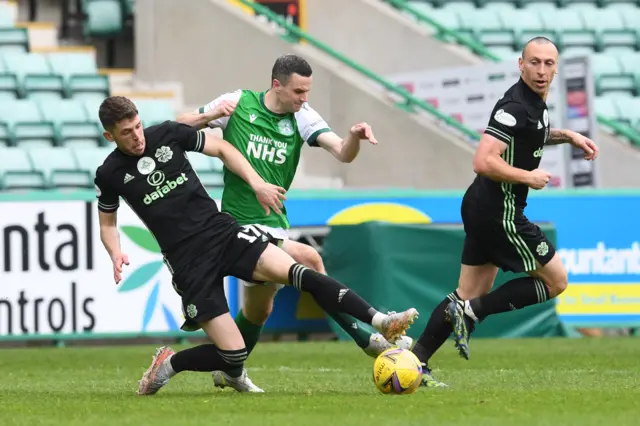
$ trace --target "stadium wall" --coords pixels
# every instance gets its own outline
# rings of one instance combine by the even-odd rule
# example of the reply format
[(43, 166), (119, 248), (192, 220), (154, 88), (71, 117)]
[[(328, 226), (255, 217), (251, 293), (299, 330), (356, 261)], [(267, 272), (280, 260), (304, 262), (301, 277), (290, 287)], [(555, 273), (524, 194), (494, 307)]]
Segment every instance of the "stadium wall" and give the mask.
[[(138, 218), (123, 203), (119, 212), (122, 250), (130, 256), (131, 265), (125, 268), (122, 282), (118, 287), (113, 284), (111, 263), (100, 242), (94, 192), (89, 191), (73, 192), (37, 192), (26, 194), (0, 194), (0, 291), (0, 340), (20, 340), (45, 337), (53, 339), (161, 335), (186, 335), (176, 330), (182, 320), (180, 304), (155, 242)], [(556, 230), (558, 251), (568, 270), (570, 287), (557, 301), (556, 311), (564, 324), (571, 326), (620, 327), (640, 324), (640, 225), (632, 212), (640, 211), (640, 191), (560, 191), (538, 191), (531, 195), (527, 215), (531, 221), (551, 224)], [(375, 221), (406, 223), (460, 224), (461, 192), (388, 191), (290, 191), (287, 205), (294, 234), (329, 227)], [(325, 317), (310, 300), (289, 289), (278, 294), (274, 313), (267, 324), (267, 332), (295, 332), (326, 331), (328, 327)], [(240, 305), (238, 284), (232, 279), (225, 284), (232, 314)], [(218, 200), (221, 192), (213, 191), (210, 195)]]
[[(473, 55), (466, 49), (453, 45), (446, 45), (431, 37), (432, 29), (416, 22), (410, 18), (397, 12), (387, 4), (379, 0), (306, 0), (306, 20), (308, 33), (359, 63), (365, 65), (374, 72), (384, 75), (411, 71), (460, 66), (481, 63), (481, 59)], [(376, 30), (365, 30), (372, 27)]]
[(148, 83), (178, 81), (183, 84), (185, 103), (189, 108), (197, 108), (220, 94), (240, 88), (263, 90), (268, 87), (271, 68), (276, 57), (287, 52), (295, 52), (308, 59), (314, 69), (314, 84), (310, 102), (314, 109), (320, 112), (338, 134), (345, 135), (353, 124), (364, 121), (371, 124), (380, 143), (377, 147), (364, 146), (358, 159), (351, 165), (340, 164), (323, 150), (303, 149), (304, 172), (313, 176), (341, 177), (346, 187), (411, 187), (423, 189), (462, 189), (472, 180), (472, 150), (467, 143), (428, 120), (417, 118), (399, 109), (374, 85), (340, 62), (308, 45), (292, 45), (281, 39), (275, 31), (223, 0), (192, 0), (177, 5), (173, 0), (138, 0), (136, 28), (136, 77)]

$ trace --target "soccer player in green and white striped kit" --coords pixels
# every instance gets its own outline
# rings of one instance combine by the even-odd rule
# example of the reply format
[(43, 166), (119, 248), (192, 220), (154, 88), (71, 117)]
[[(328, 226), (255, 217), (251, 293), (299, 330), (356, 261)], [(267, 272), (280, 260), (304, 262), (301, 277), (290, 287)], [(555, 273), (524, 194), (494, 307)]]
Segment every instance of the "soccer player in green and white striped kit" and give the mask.
[[(221, 95), (195, 112), (182, 115), (177, 121), (199, 128), (209, 127), (222, 129), (223, 138), (243, 153), (255, 170), (266, 182), (280, 186), (288, 190), (294, 178), (303, 144), (328, 150), (339, 162), (350, 163), (358, 155), (361, 139), (378, 144), (368, 123), (356, 123), (345, 138), (340, 138), (307, 102), (312, 83), (312, 70), (307, 61), (297, 55), (287, 54), (278, 58), (272, 68), (271, 87), (263, 92), (239, 90)], [(284, 205), (280, 211), (268, 212), (258, 203), (252, 190), (242, 179), (225, 168), (221, 210), (230, 214), (242, 225), (255, 226), (270, 234), (274, 243), (278, 244), (297, 261), (321, 273), (326, 273), (321, 256), (313, 247), (287, 239), (290, 226)], [(235, 319), (250, 353), (255, 346), (272, 309), (275, 294), (283, 285), (275, 283), (264, 284), (244, 282), (245, 288), (244, 306)], [(392, 344), (371, 328), (347, 315), (328, 313), (347, 332), (367, 355), (373, 357), (393, 346), (408, 348), (412, 342), (406, 335)], [(223, 372), (213, 372), (214, 381), (217, 386), (224, 386), (226, 382)]]

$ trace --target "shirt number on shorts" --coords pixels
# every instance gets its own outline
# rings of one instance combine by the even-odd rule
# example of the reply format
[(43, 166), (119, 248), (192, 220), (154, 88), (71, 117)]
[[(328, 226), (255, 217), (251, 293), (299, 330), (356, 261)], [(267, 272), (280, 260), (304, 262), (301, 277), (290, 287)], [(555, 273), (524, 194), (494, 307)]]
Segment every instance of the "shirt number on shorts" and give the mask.
[(249, 243), (253, 243), (256, 239), (262, 235), (262, 234), (259, 229), (258, 229), (253, 225), (246, 225), (241, 227), (243, 230), (238, 232), (237, 237), (249, 241)]

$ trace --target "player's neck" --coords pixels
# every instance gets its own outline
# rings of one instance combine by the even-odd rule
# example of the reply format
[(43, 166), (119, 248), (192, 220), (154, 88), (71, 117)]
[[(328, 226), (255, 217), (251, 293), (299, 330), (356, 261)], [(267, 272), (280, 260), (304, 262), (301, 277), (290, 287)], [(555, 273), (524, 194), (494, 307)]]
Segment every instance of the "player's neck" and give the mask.
[(285, 114), (286, 112), (282, 104), (278, 100), (277, 96), (272, 90), (268, 90), (264, 96), (264, 104), (267, 109), (271, 112), (277, 114)]

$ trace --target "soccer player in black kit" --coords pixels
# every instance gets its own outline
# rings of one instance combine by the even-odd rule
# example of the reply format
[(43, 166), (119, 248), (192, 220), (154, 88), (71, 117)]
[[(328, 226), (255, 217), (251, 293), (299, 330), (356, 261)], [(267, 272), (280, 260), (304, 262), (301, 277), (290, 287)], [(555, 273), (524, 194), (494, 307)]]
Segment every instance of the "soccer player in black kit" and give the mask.
[(157, 240), (172, 277), (174, 288), (181, 297), (186, 320), (181, 329), (188, 331), (203, 329), (213, 343), (190, 348), (176, 353), (166, 346), (157, 350), (152, 363), (139, 382), (138, 395), (153, 395), (180, 371), (222, 371), (225, 375), (226, 384), (241, 392), (263, 392), (248, 379), (244, 364), (247, 354), (244, 341), (229, 311), (224, 291), (223, 278), (228, 275), (255, 282), (282, 282), (309, 293), (323, 310), (346, 313), (376, 328), (391, 342), (399, 338), (417, 317), (417, 311), (412, 308), (404, 312), (385, 314), (378, 312), (354, 292), (335, 280), (298, 264), (256, 227), (239, 225), (230, 215), (220, 212), (214, 200), (209, 196), (189, 163), (187, 150), (220, 158), (228, 169), (235, 173), (250, 185), (267, 213), (272, 209), (279, 212), (285, 189), (265, 182), (237, 149), (224, 140), (186, 125), (170, 121), (144, 129), (135, 106), (128, 98), (109, 97), (100, 105), (99, 116), (107, 139), (116, 143), (116, 148), (96, 171), (95, 183), (97, 192), (101, 241), (112, 259), (116, 284), (120, 282), (123, 264), (129, 264), (128, 256), (121, 252), (117, 227), (117, 212), (120, 198), (124, 199)]
[[(423, 333), (412, 350), (424, 364), (423, 386), (432, 387), (447, 386), (434, 378), (428, 367), (428, 361), (453, 331), (457, 349), (462, 357), (469, 358), (469, 337), (476, 324), (488, 316), (544, 302), (562, 293), (568, 285), (567, 273), (553, 246), (538, 226), (529, 222), (524, 213), (529, 188), (537, 190), (544, 188), (551, 176), (547, 171), (538, 168), (545, 145), (568, 143), (583, 150), (585, 160), (595, 160), (599, 148), (589, 139), (572, 131), (551, 128), (546, 103), (549, 87), (557, 71), (558, 51), (551, 41), (541, 36), (529, 41), (523, 50), (519, 63), (521, 78), (499, 99), (491, 113), (488, 125), (474, 155), (473, 166), (477, 176), (463, 197), (461, 212), (466, 237), (464, 243), (458, 289), (447, 296), (434, 310)], [(499, 268), (517, 273), (526, 272), (528, 276), (511, 280), (490, 293)]]

